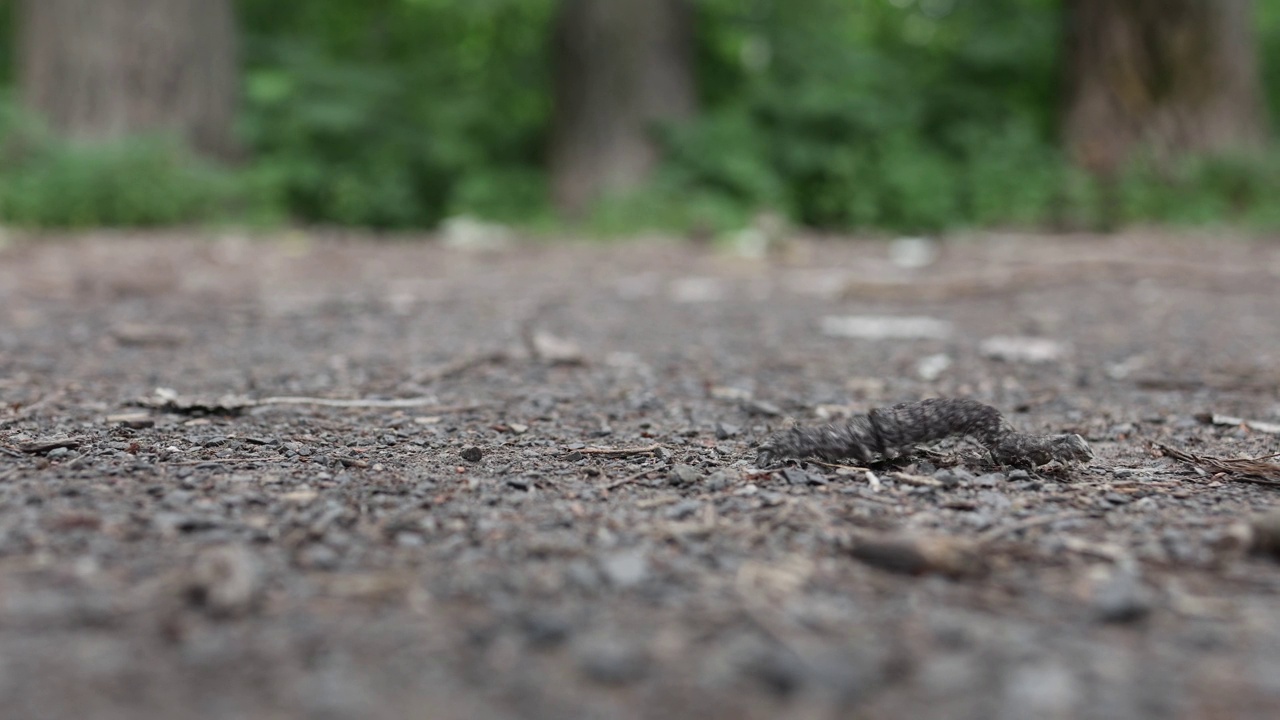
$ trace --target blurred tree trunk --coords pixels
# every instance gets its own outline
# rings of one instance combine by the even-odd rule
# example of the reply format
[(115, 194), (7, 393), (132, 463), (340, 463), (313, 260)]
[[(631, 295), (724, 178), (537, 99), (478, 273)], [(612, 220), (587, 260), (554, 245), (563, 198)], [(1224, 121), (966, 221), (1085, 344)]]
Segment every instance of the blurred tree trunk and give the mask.
[(1066, 0), (1068, 40), (1067, 62), (1069, 94), (1064, 127), (1067, 146), (1075, 162), (1098, 175), (1109, 177), (1136, 153), (1149, 153), (1158, 162), (1166, 162), (1187, 154), (1215, 152), (1260, 144), (1266, 137), (1259, 62), (1253, 25), (1253, 0)]
[(631, 190), (643, 183), (659, 158), (651, 133), (654, 122), (687, 118), (695, 112), (696, 97), (693, 73), (693, 16), (686, 0), (562, 0), (553, 32), (553, 64), (555, 88), (555, 106), (550, 155), (554, 199), (559, 208), (570, 215), (580, 213), (603, 194)]
[(108, 139), (139, 132), (175, 130), (198, 152), (225, 159), (236, 153), (232, 133), (238, 86), (234, 21), (232, 0), (19, 0), (19, 81), (25, 106), (42, 114), (57, 130), (77, 139)]

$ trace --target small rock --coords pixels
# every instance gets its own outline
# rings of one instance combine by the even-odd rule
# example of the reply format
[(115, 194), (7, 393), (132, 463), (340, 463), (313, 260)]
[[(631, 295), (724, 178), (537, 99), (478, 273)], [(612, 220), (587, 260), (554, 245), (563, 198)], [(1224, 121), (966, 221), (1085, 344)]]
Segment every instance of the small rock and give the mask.
[(1149, 614), (1154, 604), (1154, 597), (1152, 591), (1142, 583), (1136, 572), (1123, 570), (1115, 572), (1095, 585), (1090, 601), (1096, 617), (1102, 622), (1113, 623), (1126, 623), (1140, 620)]
[(544, 650), (553, 648), (562, 644), (572, 633), (574, 626), (571, 621), (561, 616), (544, 613), (533, 613), (523, 618), (521, 626), (527, 641), (532, 648)]
[(982, 488), (991, 488), (996, 487), (1006, 482), (1006, 476), (1001, 473), (987, 473), (976, 478), (973, 482), (974, 486)]
[(701, 508), (702, 503), (697, 500), (685, 500), (674, 505), (667, 509), (665, 513), (666, 518), (672, 520), (681, 520), (693, 515)]
[(806, 675), (804, 666), (796, 662), (793, 656), (778, 649), (762, 650), (746, 660), (742, 669), (755, 680), (761, 683), (770, 691), (780, 696), (789, 696), (802, 687)]
[(1012, 502), (1006, 493), (989, 490), (982, 490), (977, 495), (977, 499), (980, 504), (989, 510), (1003, 511), (1007, 510), (1012, 506)]
[(1064, 343), (1047, 338), (1024, 336), (992, 336), (979, 343), (979, 351), (984, 357), (1007, 362), (1035, 364), (1051, 362), (1062, 358), (1068, 350)]
[(728, 287), (725, 282), (717, 278), (701, 276), (691, 276), (673, 279), (669, 286), (669, 295), (672, 301), (678, 303), (711, 303), (720, 301), (727, 295)]
[(601, 684), (616, 685), (630, 684), (641, 679), (648, 673), (650, 666), (649, 656), (640, 647), (614, 640), (601, 640), (588, 643), (578, 651), (578, 666), (582, 673), (590, 679)]
[(641, 548), (631, 548), (609, 554), (600, 559), (600, 568), (606, 579), (615, 587), (625, 589), (639, 584), (647, 578), (649, 570), (647, 553)]
[(954, 327), (950, 322), (931, 317), (915, 316), (828, 316), (821, 319), (820, 332), (825, 336), (870, 340), (945, 339), (951, 335)]
[(446, 247), (464, 252), (492, 253), (501, 251), (515, 244), (515, 233), (510, 227), (501, 224), (483, 221), (469, 216), (460, 215), (445, 219), (440, 226), (441, 243)]
[(551, 365), (582, 365), (585, 361), (585, 355), (576, 342), (541, 331), (530, 334), (527, 342), (530, 353), (533, 357), (541, 362)]
[(740, 427), (736, 425), (728, 424), (717, 422), (715, 426), (715, 436), (717, 440), (726, 440), (738, 435), (740, 431)]
[(483, 452), (480, 447), (470, 446), (463, 449), (460, 453), (461, 458), (469, 462), (479, 462), (483, 456)]
[(773, 417), (782, 415), (782, 410), (776, 405), (770, 402), (762, 400), (753, 399), (744, 403), (744, 409), (751, 415)]
[(569, 563), (565, 571), (565, 580), (583, 590), (596, 591), (601, 585), (602, 580), (601, 574), (594, 565), (584, 559), (578, 559)]
[(938, 258), (939, 248), (937, 241), (928, 238), (918, 237), (900, 237), (890, 242), (888, 250), (891, 262), (899, 267), (907, 269), (916, 269), (925, 267), (933, 263)]
[(926, 382), (932, 382), (938, 379), (951, 366), (952, 362), (950, 356), (944, 353), (940, 353), (930, 355), (920, 359), (916, 364), (916, 372), (920, 379)]
[(333, 570), (339, 565), (341, 557), (336, 550), (322, 543), (311, 543), (300, 551), (297, 558), (299, 565), (307, 569), (320, 570)]
[(672, 469), (669, 479), (670, 484), (677, 486), (685, 486), (694, 484), (703, 478), (703, 472), (697, 468), (686, 464), (676, 464)]
[(1274, 510), (1268, 513), (1257, 516), (1250, 520), (1243, 534), (1246, 546), (1253, 554), (1269, 555), (1280, 561), (1280, 510)]
[(749, 401), (753, 396), (750, 391), (740, 388), (729, 386), (712, 386), (709, 391), (710, 397), (717, 400), (743, 402)]
[(246, 613), (255, 605), (262, 591), (263, 579), (258, 559), (246, 548), (239, 545), (228, 545), (205, 550), (193, 562), (190, 578), (186, 587), (186, 594), (190, 602), (204, 609), (212, 615), (220, 617), (230, 617)]
[(708, 476), (704, 482), (704, 485), (708, 491), (719, 491), (725, 489), (730, 483), (729, 475), (723, 470), (717, 470)]

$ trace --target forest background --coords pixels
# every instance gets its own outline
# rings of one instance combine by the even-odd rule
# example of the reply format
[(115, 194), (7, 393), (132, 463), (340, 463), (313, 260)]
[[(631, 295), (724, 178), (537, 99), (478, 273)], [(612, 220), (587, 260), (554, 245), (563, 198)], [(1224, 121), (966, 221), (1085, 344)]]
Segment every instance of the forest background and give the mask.
[(206, 223), (333, 225), (395, 230), (433, 229), (450, 217), (474, 217), (544, 233), (730, 232), (769, 212), (802, 226), (836, 232), (936, 232), (967, 228), (1102, 230), (1135, 223), (1235, 225), (1267, 232), (1280, 227), (1280, 157), (1269, 121), (1280, 109), (1280, 2), (1241, 0), (613, 0), (235, 0), (16, 0), (0, 6), (0, 78), (0, 224), (23, 227), (137, 226)]

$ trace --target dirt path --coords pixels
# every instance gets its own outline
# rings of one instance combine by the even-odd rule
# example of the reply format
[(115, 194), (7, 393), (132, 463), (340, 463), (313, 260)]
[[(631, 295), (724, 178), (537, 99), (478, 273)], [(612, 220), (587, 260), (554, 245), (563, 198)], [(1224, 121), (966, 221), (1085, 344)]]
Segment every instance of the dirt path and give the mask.
[[(298, 238), (272, 243), (162, 236), (58, 239), (0, 247), (0, 705), (9, 718), (475, 718), (1275, 718), (1280, 710), (1280, 563), (1239, 551), (1241, 522), (1280, 503), (1278, 488), (1194, 469), (1152, 452), (1151, 441), (1200, 455), (1261, 456), (1280, 447), (1280, 246), (1182, 238), (987, 238), (951, 243), (936, 264), (913, 272), (890, 263), (883, 243), (805, 243), (772, 263), (735, 259), (673, 245), (528, 247), (468, 255), (429, 244)], [(978, 447), (957, 441), (866, 471), (816, 464), (757, 470), (755, 446), (791, 417), (807, 424), (927, 396), (971, 397), (994, 406), (1026, 433), (1080, 433), (1094, 449), (1092, 461), (1034, 472), (990, 466)]]

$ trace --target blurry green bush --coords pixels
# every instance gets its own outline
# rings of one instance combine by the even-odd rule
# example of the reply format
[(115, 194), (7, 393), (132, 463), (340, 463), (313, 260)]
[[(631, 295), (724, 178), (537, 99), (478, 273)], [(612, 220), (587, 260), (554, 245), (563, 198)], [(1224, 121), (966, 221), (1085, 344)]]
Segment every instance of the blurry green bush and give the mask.
[[(1280, 227), (1280, 210), (1268, 200), (1280, 191), (1274, 155), (1193, 161), (1171, 170), (1139, 162), (1107, 188), (1068, 166), (1058, 150), (1060, 0), (695, 0), (698, 10), (698, 72), (704, 111), (693, 123), (655, 129), (667, 160), (648, 188), (629, 196), (605, 199), (591, 218), (590, 230), (617, 234), (649, 228), (721, 231), (741, 226), (760, 210), (775, 210), (804, 225), (840, 230), (868, 228), (916, 232), (970, 226), (1094, 227), (1111, 222), (1246, 223)], [(94, 149), (58, 142), (7, 112), (0, 128), (0, 222), (40, 225), (145, 224), (199, 221), (228, 214), (386, 228), (430, 227), (456, 213), (536, 227), (555, 227), (548, 206), (544, 148), (551, 116), (551, 84), (545, 49), (556, 0), (310, 0), (306, 3), (239, 0), (245, 71), (241, 133), (253, 161), (245, 171), (217, 170), (194, 162), (170, 142), (136, 139)], [(1280, 4), (1258, 3), (1269, 105), (1280, 113)], [(0, 86), (10, 68), (0, 61)], [(12, 31), (0, 18), (0, 36)]]
[(482, 3), (447, 0), (385, 0), (367, 4), (342, 0), (310, 0), (302, 5), (268, 0), (244, 0), (240, 3), (246, 46), (246, 102), (242, 130), (259, 166), (268, 169), (291, 216), (302, 221), (397, 228), (431, 226), (450, 215), (466, 213), (509, 222), (526, 222), (546, 209), (542, 149), (550, 114), (550, 77), (543, 57), (554, 0), (488, 0)]
[(234, 209), (243, 214), (250, 210), (243, 201), (249, 183), (232, 173), (198, 161), (176, 139), (161, 137), (136, 137), (104, 144), (84, 144), (57, 140), (36, 121), (19, 111), (14, 104), (0, 97), (0, 206), (0, 222), (21, 226), (50, 227), (148, 226), (209, 221), (223, 216)]

